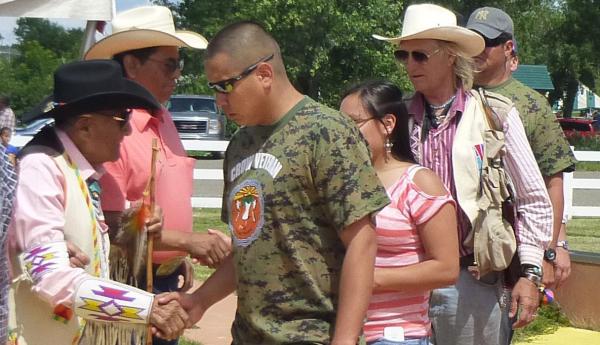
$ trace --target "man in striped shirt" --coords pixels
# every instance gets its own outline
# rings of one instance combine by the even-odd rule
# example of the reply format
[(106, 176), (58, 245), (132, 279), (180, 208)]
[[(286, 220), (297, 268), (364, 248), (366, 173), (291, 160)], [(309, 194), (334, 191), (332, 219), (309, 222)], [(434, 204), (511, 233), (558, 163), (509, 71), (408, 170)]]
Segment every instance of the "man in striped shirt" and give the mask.
[(411, 145), (417, 161), (437, 173), (458, 203), (457, 213), (461, 270), (458, 281), (455, 285), (432, 292), (430, 313), (436, 344), (494, 345), (506, 343), (501, 328), (502, 309), (520, 310), (515, 327), (523, 327), (534, 319), (539, 297), (537, 289), (540, 280), (543, 251), (552, 236), (552, 209), (544, 183), (527, 140), (518, 112), (512, 107), (503, 121), (502, 128), (505, 138), (504, 167), (515, 189), (514, 197), (518, 214), (516, 221), (517, 252), (523, 267), (523, 276), (515, 284), (511, 301), (503, 300), (503, 272), (496, 271), (480, 276), (471, 272), (468, 267), (474, 266), (473, 247), (467, 244), (473, 231), (478, 207), (474, 197), (478, 192), (482, 161), (487, 158), (483, 134), (485, 115), (481, 107), (476, 107), (477, 98), (469, 91), (473, 81), (472, 57), (484, 51), (484, 41), (478, 34), (457, 26), (455, 14), (437, 5), (424, 4), (410, 6), (405, 14), (401, 37), (386, 39), (396, 45), (395, 57), (404, 65), (416, 92), (408, 104), (409, 113), (414, 121), (411, 130)]
[[(576, 160), (562, 131), (546, 99), (540, 94), (512, 77), (512, 66), (507, 65), (516, 55), (516, 46), (513, 22), (509, 15), (500, 9), (491, 7), (482, 7), (472, 13), (466, 27), (481, 35), (486, 43), (486, 49), (474, 59), (478, 67), (474, 82), (487, 90), (509, 97), (514, 103), (523, 122), (526, 134), (548, 190), (554, 212), (553, 237), (549, 247), (545, 252), (545, 258), (543, 266), (543, 282), (546, 287), (557, 287), (566, 280), (570, 272), (570, 261), (566, 238), (565, 224), (563, 222), (564, 197), (563, 192), (563, 172), (574, 171)], [(506, 328), (510, 333), (510, 324)]]

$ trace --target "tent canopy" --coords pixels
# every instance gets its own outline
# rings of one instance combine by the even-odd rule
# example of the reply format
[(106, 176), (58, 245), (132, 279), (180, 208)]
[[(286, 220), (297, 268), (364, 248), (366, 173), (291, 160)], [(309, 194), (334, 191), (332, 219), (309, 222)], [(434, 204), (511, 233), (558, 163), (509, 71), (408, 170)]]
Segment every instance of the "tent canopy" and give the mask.
[(0, 0), (0, 15), (8, 17), (26, 17), (49, 18), (57, 18), (78, 19), (88, 21), (111, 21), (115, 12), (114, 0)]

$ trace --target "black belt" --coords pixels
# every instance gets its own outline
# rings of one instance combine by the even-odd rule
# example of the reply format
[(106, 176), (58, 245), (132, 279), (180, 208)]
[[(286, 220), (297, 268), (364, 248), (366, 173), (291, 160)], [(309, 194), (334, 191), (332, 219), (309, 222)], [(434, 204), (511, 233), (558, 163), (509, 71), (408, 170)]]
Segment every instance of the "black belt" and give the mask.
[(473, 254), (469, 254), (459, 258), (459, 263), (461, 268), (464, 268), (475, 265), (474, 264), (474, 256)]

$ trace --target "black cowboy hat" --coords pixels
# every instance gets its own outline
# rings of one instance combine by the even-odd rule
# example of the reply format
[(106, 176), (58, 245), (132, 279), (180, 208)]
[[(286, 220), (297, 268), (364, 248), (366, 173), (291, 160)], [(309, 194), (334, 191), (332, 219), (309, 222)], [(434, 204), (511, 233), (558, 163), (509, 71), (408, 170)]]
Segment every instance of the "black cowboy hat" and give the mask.
[(115, 110), (129, 108), (157, 109), (161, 106), (146, 89), (137, 83), (124, 77), (121, 66), (117, 62), (110, 60), (90, 60), (70, 63), (61, 66), (54, 72), (54, 88), (53, 95), (46, 99), (32, 111), (23, 116), (23, 121), (28, 122), (34, 119), (51, 117), (57, 119), (63, 119), (96, 111)]

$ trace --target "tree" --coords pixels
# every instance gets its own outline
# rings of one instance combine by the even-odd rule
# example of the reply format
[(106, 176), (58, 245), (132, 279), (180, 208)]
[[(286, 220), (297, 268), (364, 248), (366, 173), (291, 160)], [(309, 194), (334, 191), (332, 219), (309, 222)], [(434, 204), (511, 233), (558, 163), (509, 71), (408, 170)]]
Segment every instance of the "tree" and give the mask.
[(83, 30), (79, 29), (67, 29), (57, 24), (45, 19), (35, 18), (18, 18), (15, 33), (19, 44), (26, 42), (33, 41), (39, 42), (42, 47), (53, 52), (58, 56), (68, 60), (72, 60), (78, 57), (80, 45), (83, 35)]
[(21, 53), (10, 61), (4, 60), (0, 61), (0, 72), (3, 77), (3, 81), (0, 85), (0, 93), (9, 95), (11, 99), (11, 106), (18, 118), (26, 111), (32, 108), (50, 94), (52, 89), (53, 72), (59, 65), (78, 59), (79, 45), (82, 39), (82, 30), (78, 29), (67, 30), (62, 27), (47, 20), (31, 18), (20, 18), (17, 22), (16, 34), (18, 43), (13, 47)]
[[(203, 34), (209, 39), (222, 27), (237, 20), (250, 19), (261, 23), (276, 39), (280, 44), (290, 79), (300, 91), (333, 107), (338, 107), (341, 93), (349, 84), (366, 79), (383, 78), (392, 80), (405, 89), (409, 88), (410, 84), (404, 74), (400, 72), (394, 60), (390, 45), (372, 38), (371, 34), (396, 35), (400, 32), (399, 21), (402, 15), (403, 2), (390, 0), (237, 0), (222, 2), (185, 0), (176, 5), (164, 0), (176, 13), (180, 26)], [(201, 59), (196, 54), (190, 72), (201, 73)]]

